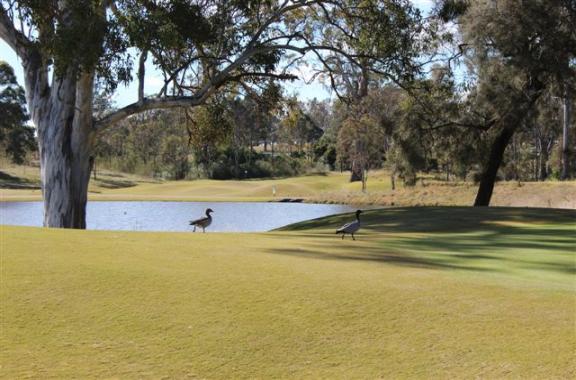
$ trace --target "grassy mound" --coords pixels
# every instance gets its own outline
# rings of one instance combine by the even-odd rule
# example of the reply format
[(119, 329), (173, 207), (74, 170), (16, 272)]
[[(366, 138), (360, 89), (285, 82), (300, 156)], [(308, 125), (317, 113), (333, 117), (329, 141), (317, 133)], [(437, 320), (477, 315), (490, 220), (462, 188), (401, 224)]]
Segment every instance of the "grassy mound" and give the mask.
[(404, 378), (457, 377), (572, 378), (576, 373), (573, 357), (576, 340), (575, 280), (576, 212), (546, 210), (438, 208), (400, 209), (367, 211), (358, 241), (342, 240), (333, 233), (340, 224), (353, 218), (350, 214), (316, 220), (271, 233), (255, 234), (209, 234), (70, 231), (1, 226), (1, 298), (0, 376), (4, 378), (187, 378)]

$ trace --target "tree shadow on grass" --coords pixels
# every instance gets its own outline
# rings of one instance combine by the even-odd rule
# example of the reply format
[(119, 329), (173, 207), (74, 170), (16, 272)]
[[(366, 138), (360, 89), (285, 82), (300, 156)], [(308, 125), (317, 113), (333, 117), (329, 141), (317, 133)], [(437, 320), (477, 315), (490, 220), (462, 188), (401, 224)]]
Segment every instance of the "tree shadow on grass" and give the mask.
[(576, 245), (576, 235), (568, 229), (545, 229), (525, 228), (517, 226), (491, 226), (489, 230), (484, 230), (475, 233), (467, 232), (433, 233), (421, 238), (400, 238), (396, 239), (397, 246), (406, 245), (416, 250), (425, 251), (436, 251), (459, 252), (470, 254), (477, 252), (481, 254), (488, 250), (503, 252), (513, 251), (517, 254), (539, 250), (544, 250), (551, 253), (574, 256)]
[[(576, 211), (572, 210), (524, 208), (504, 208), (492, 207), (488, 208), (456, 207), (408, 207), (404, 208), (393, 208), (370, 210), (365, 210), (362, 216), (362, 229), (370, 231), (400, 233), (412, 232), (416, 233), (421, 232), (425, 233), (432, 232), (457, 232), (489, 230), (500, 223), (557, 224), (571, 224), (576, 227)], [(298, 231), (321, 229), (325, 229), (327, 225), (331, 225), (335, 229), (344, 223), (352, 220), (352, 214), (341, 214), (308, 221), (285, 227), (279, 230)]]
[[(569, 210), (494, 208), (429, 207), (367, 210), (362, 219), (362, 232), (356, 238), (371, 240), (368, 244), (333, 241), (326, 240), (316, 247), (312, 246), (305, 249), (276, 249), (272, 253), (320, 259), (366, 261), (398, 265), (486, 272), (515, 271), (536, 271), (571, 275), (576, 273), (576, 212)], [(330, 233), (343, 223), (351, 220), (351, 214), (345, 214), (304, 222), (284, 229), (306, 233), (325, 234), (330, 226)]]
[(412, 267), (416, 267), (434, 269), (451, 269), (475, 271), (491, 271), (491, 269), (481, 268), (464, 265), (461, 263), (449, 262), (445, 260), (441, 260), (393, 253), (373, 248), (362, 247), (361, 253), (359, 250), (353, 254), (338, 252), (332, 252), (328, 253), (311, 249), (297, 249), (289, 248), (273, 249), (268, 252), (275, 254), (286, 255), (305, 258), (323, 260), (332, 260), (356, 262), (374, 262), (384, 264), (389, 264)]
[[(576, 238), (566, 234), (568, 230), (556, 229), (550, 229), (543, 231), (531, 229), (527, 231), (520, 227), (504, 227), (497, 231), (481, 234), (460, 234), (456, 233), (446, 234), (430, 235), (423, 237), (402, 237), (387, 241), (379, 240), (377, 244), (383, 247), (403, 252), (412, 252), (430, 259), (453, 263), (467, 261), (473, 266), (481, 266), (485, 268), (501, 268), (561, 273), (562, 274), (576, 274)], [(561, 238), (551, 238), (555, 236), (564, 236)]]
[(95, 181), (98, 186), (109, 189), (115, 189), (133, 187), (137, 185), (135, 182), (128, 180), (103, 179), (102, 179), (99, 179)]
[(14, 176), (4, 172), (0, 171), (0, 188), (9, 189), (32, 189), (34, 190), (42, 188), (37, 182), (31, 181), (27, 179)]

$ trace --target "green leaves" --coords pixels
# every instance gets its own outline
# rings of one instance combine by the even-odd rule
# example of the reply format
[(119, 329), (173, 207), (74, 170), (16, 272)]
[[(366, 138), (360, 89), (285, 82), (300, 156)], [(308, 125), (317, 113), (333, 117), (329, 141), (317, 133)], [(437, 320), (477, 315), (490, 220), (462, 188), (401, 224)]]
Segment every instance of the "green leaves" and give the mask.
[(201, 6), (196, 4), (189, 5), (185, 0), (177, 0), (171, 2), (171, 7), (167, 15), (170, 22), (175, 25), (178, 33), (185, 39), (197, 43), (213, 42), (216, 40), (216, 36), (209, 20), (204, 17), (201, 10)]
[(469, 2), (465, 0), (444, 0), (438, 12), (438, 16), (445, 22), (453, 21), (459, 17), (465, 14), (469, 6)]
[(122, 15), (119, 20), (131, 41), (138, 47), (142, 49), (156, 48), (173, 49), (183, 49), (192, 44), (200, 44), (215, 41), (216, 35), (211, 21), (202, 6), (187, 0), (177, 0), (164, 3), (142, 0), (125, 0), (121, 2)]

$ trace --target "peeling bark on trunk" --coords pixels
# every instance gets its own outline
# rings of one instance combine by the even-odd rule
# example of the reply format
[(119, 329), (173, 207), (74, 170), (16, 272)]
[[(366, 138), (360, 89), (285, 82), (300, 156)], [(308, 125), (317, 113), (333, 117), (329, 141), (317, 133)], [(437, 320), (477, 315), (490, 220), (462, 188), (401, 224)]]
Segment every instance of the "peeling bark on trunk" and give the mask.
[[(57, 65), (52, 57), (44, 55), (39, 45), (28, 43), (25, 36), (11, 28), (11, 22), (4, 13), (0, 12), (0, 35), (5, 40), (11, 41), (14, 49), (22, 60), (27, 103), (31, 118), (37, 129), (44, 210), (44, 226), (66, 228), (86, 228), (86, 207), (88, 184), (93, 163), (92, 150), (96, 132), (93, 116), (93, 100), (94, 68), (81, 70), (79, 62), (68, 62), (64, 65)], [(59, 22), (63, 25), (68, 25), (71, 21), (67, 3), (63, 2), (57, 5), (63, 9)], [(49, 29), (40, 29), (40, 35)], [(49, 75), (50, 66), (55, 70)]]
[(41, 176), (44, 205), (44, 226), (63, 228), (86, 228), (86, 208), (88, 187), (92, 166), (92, 152), (95, 136), (92, 115), (93, 74), (78, 75), (71, 69), (59, 78), (54, 80), (49, 99), (46, 99), (46, 111), (38, 112), (35, 121), (38, 128)]

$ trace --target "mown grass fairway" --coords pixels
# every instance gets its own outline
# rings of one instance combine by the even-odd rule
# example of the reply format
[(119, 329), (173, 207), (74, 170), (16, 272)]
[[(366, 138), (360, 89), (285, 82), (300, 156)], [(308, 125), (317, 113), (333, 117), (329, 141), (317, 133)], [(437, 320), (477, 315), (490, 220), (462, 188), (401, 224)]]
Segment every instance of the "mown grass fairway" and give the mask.
[(575, 378), (576, 372), (574, 357), (576, 346), (575, 211), (542, 210), (443, 208), (401, 208), (365, 212), (364, 227), (356, 242), (335, 237), (333, 229), (352, 216), (337, 216), (293, 226), (288, 230), (259, 234), (208, 234), (71, 231), (1, 226), (1, 378), (282, 378)]

